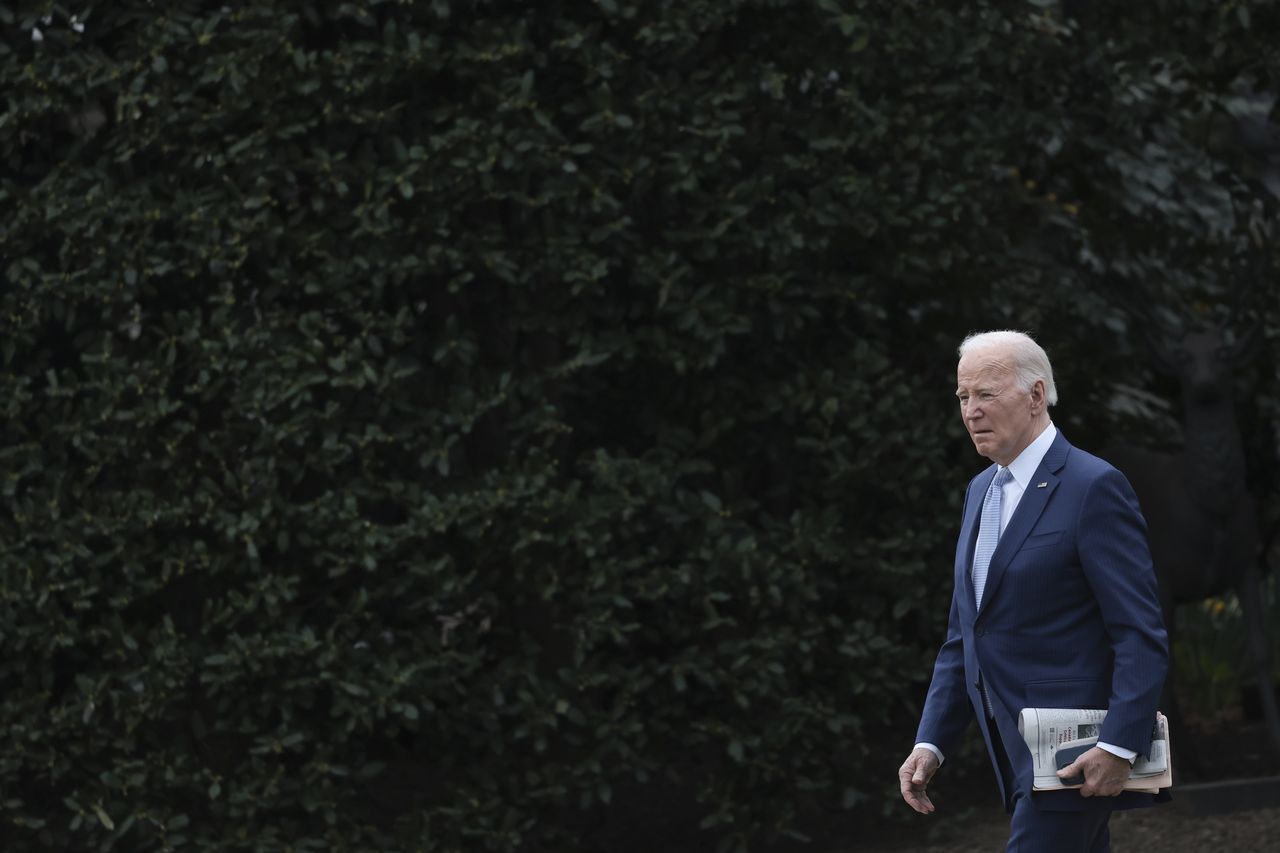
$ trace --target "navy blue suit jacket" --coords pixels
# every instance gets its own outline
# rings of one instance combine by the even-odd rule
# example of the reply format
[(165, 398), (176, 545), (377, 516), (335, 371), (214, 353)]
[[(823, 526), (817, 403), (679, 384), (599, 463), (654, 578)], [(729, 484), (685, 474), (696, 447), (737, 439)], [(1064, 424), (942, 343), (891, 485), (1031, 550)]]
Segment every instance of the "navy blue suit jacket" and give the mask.
[[(955, 582), (946, 641), (939, 652), (916, 739), (954, 754), (970, 721), (976, 717), (994, 766), (991, 737), (999, 736), (1012, 765), (1015, 790), (1007, 790), (997, 766), (1002, 796), (1008, 807), (1017, 789), (1031, 793), (1032, 759), (1017, 730), (1017, 716), (1023, 707), (1108, 708), (1099, 740), (1141, 753), (1147, 748), (1168, 663), (1167, 641), (1143, 519), (1134, 492), (1122, 474), (1106, 462), (1070, 445), (1059, 431), (1028, 486), (1001, 537), (990, 564), (981, 609), (976, 609), (971, 571), (984, 494), (998, 469), (991, 465), (968, 484), (954, 567)], [(1083, 798), (1075, 791), (1036, 793), (1037, 804), (1050, 809), (1121, 808), (1151, 804), (1152, 796), (1128, 792), (1117, 798)], [(996, 732), (989, 727), (977, 687), (980, 673), (992, 703)]]

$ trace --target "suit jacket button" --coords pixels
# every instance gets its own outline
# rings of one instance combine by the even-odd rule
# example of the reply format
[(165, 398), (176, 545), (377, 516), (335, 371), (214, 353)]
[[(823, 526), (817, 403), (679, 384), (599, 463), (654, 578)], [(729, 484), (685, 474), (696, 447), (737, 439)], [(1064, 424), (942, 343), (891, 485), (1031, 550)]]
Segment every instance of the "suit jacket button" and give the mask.
[(982, 637), (985, 636), (985, 628), (977, 628), (975, 631), (975, 635), (978, 637)]

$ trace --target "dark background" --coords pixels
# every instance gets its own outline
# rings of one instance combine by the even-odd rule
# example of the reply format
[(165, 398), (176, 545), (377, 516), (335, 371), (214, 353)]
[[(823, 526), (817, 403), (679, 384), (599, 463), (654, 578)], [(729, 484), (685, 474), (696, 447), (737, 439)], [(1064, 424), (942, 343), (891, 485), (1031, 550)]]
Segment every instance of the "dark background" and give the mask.
[(944, 621), (961, 488), (979, 467), (952, 399), (955, 345), (973, 329), (1030, 329), (1053, 357), (1062, 398), (1053, 419), (1078, 446), (1177, 444), (1177, 383), (1153, 370), (1140, 331), (1201, 322), (1263, 326), (1260, 347), (1232, 379), (1264, 527), (1280, 516), (1275, 480), (1277, 291), (1270, 231), (1280, 190), (1280, 134), (1273, 123), (1280, 11), (1268, 2), (988, 2), (685, 0), (678, 2), (114, 2), (0, 4), (0, 407), (0, 841), (7, 850), (757, 850), (836, 822), (850, 834), (903, 811), (893, 774), (908, 747)]

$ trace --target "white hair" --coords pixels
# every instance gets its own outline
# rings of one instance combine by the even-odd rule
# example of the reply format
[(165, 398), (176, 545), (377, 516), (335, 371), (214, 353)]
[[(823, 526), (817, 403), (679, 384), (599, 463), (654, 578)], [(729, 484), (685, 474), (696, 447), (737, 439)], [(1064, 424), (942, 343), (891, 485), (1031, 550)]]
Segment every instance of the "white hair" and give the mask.
[(1012, 354), (1015, 379), (1024, 390), (1030, 391), (1036, 380), (1044, 380), (1047, 406), (1056, 405), (1058, 397), (1049, 359), (1043, 348), (1025, 332), (1006, 330), (998, 330), (971, 334), (959, 345), (958, 352), (960, 357), (979, 350), (1001, 348)]

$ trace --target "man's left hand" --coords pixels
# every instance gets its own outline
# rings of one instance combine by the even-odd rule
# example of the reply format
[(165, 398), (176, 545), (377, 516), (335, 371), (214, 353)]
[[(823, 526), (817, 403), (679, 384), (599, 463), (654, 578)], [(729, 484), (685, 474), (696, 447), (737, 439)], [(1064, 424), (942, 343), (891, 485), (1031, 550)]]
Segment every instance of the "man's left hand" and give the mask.
[(1117, 796), (1122, 792), (1124, 783), (1129, 778), (1131, 767), (1130, 763), (1124, 759), (1098, 747), (1094, 747), (1081, 754), (1073, 763), (1057, 771), (1058, 778), (1063, 779), (1083, 774), (1085, 780), (1083, 787), (1079, 789), (1081, 796), (1088, 797), (1101, 796), (1112, 797)]

